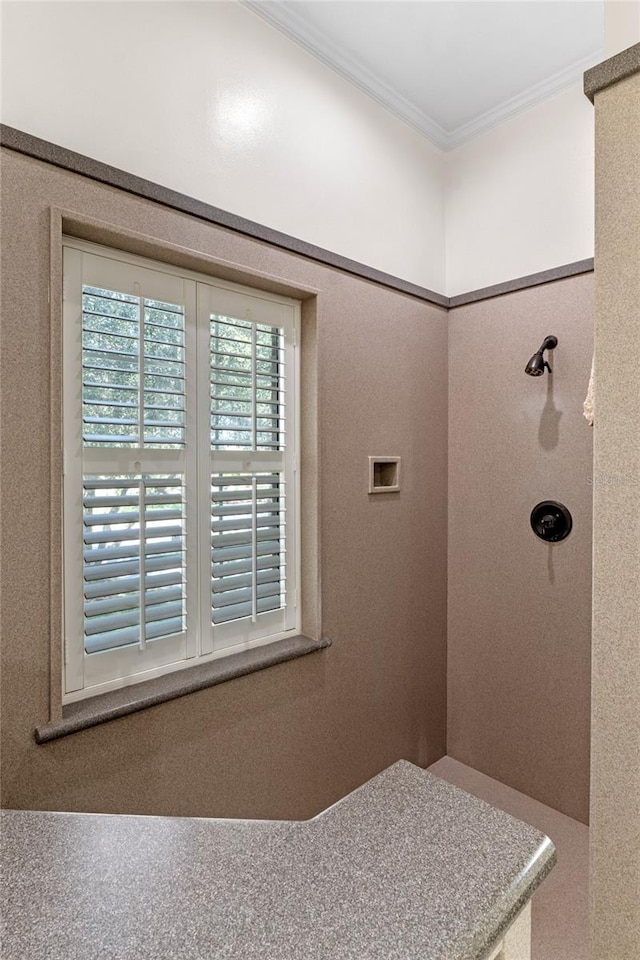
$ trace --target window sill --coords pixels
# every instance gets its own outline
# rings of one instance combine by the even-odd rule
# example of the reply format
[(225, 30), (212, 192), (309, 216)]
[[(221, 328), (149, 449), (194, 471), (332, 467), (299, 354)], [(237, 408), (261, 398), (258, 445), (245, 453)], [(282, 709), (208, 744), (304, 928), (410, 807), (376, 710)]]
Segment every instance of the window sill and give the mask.
[(35, 740), (39, 745), (200, 690), (285, 662), (330, 646), (331, 641), (326, 638), (316, 640), (300, 635), (191, 667), (91, 698), (66, 705), (63, 709), (63, 718), (39, 726), (35, 732)]

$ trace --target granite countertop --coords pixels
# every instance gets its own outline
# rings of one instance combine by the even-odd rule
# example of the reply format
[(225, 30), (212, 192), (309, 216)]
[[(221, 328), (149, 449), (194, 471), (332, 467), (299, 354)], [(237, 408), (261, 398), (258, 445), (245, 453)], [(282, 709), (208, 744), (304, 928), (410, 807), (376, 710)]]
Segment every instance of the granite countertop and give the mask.
[(484, 960), (555, 863), (555, 848), (545, 835), (405, 761), (399, 761), (310, 822), (219, 820), (17, 811), (2, 814), (4, 909), (3, 960), (332, 960)]

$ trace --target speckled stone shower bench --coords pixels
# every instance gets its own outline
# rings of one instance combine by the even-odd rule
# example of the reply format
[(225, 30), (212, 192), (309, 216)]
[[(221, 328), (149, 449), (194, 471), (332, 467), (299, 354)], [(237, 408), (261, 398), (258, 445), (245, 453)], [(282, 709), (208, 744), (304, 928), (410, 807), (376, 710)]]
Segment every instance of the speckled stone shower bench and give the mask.
[(556, 861), (555, 848), (546, 836), (408, 762), (400, 761), (312, 820), (305, 822), (220, 820), (19, 811), (5, 811), (2, 816), (4, 861), (4, 960), (259, 960), (530, 960), (530, 898)]

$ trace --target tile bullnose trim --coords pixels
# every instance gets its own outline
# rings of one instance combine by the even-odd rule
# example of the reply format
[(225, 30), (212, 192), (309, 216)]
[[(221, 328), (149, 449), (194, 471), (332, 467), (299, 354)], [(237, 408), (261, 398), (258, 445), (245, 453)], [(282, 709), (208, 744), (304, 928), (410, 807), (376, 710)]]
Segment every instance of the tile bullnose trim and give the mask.
[(586, 71), (584, 75), (584, 92), (587, 98), (593, 103), (597, 94), (608, 87), (635, 74), (640, 72), (640, 43), (637, 43)]
[(506, 281), (487, 287), (465, 293), (452, 296), (449, 302), (450, 309), (517, 291), (594, 271), (594, 258), (588, 258), (582, 260), (549, 269), (533, 274)]
[(62, 719), (45, 723), (35, 729), (35, 742), (40, 745), (183, 696), (286, 662), (331, 646), (331, 640), (327, 638), (315, 640), (299, 635), (181, 670), (64, 706)]

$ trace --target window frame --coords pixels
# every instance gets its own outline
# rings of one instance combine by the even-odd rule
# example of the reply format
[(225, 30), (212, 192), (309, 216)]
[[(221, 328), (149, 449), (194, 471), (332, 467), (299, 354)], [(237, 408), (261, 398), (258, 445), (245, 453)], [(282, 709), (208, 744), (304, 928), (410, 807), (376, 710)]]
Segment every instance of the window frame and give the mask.
[[(71, 703), (300, 634), (301, 627), (301, 551), (300, 432), (301, 412), (300, 371), (301, 305), (298, 300), (70, 236), (63, 233), (62, 378), (63, 471), (62, 568), (62, 704)], [(144, 653), (133, 647), (121, 648), (111, 660), (124, 662), (112, 678), (87, 669), (88, 658), (105, 658), (103, 653), (85, 654), (83, 631), (77, 630), (83, 600), (82, 579), (76, 579), (79, 597), (70, 600), (73, 564), (69, 564), (69, 526), (82, 530), (82, 508), (69, 520), (70, 501), (78, 499), (78, 488), (87, 474), (78, 455), (78, 429), (82, 446), (82, 423), (81, 374), (77, 365), (78, 329), (82, 330), (82, 273), (72, 263), (85, 254), (107, 259), (127, 268), (154, 273), (183, 282), (185, 291), (185, 348), (192, 353), (187, 391), (191, 405), (186, 420), (186, 451), (183, 457), (187, 509), (186, 518), (187, 551), (198, 556), (198, 564), (188, 563), (187, 615), (189, 619), (186, 633), (165, 643), (154, 640)], [(207, 490), (203, 479), (215, 461), (217, 474), (224, 470), (223, 463), (238, 463), (240, 458), (210, 451), (210, 345), (209, 325), (211, 313), (206, 311), (217, 291), (223, 301), (242, 298), (253, 306), (264, 307), (267, 316), (287, 316), (285, 376), (291, 379), (294, 399), (287, 406), (288, 423), (286, 438), (287, 506), (295, 521), (287, 530), (287, 550), (293, 553), (287, 596), (286, 628), (267, 633), (253, 631), (250, 636), (237, 636), (224, 645), (206, 637), (205, 608), (211, 624), (211, 594), (203, 584), (211, 582), (211, 565), (202, 559), (211, 552), (210, 532), (204, 533), (206, 516), (211, 523), (210, 481)], [(135, 456), (138, 448), (107, 447), (107, 453), (116, 455), (117, 470), (142, 459)], [(167, 470), (180, 461), (181, 451), (165, 449), (157, 459)], [(256, 451), (243, 456), (255, 473)], [(73, 451), (69, 442), (70, 423), (75, 433)], [(75, 634), (69, 635), (70, 618), (76, 622)], [(75, 570), (83, 570), (76, 554)], [(259, 315), (253, 322), (261, 324)]]

